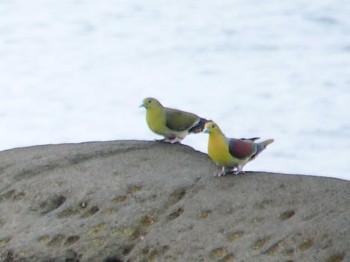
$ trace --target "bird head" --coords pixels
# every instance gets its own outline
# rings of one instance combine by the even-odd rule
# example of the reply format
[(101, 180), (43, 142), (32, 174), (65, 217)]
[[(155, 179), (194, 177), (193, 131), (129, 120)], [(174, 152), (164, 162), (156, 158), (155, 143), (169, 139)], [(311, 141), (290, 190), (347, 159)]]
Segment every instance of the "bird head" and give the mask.
[(220, 130), (217, 124), (211, 121), (209, 122), (207, 122), (204, 127), (203, 132), (205, 133), (209, 133), (209, 134), (217, 131), (221, 131)]
[(161, 106), (160, 102), (157, 99), (150, 97), (143, 99), (143, 103), (139, 106), (141, 107), (145, 107), (146, 109), (150, 108), (157, 107)]

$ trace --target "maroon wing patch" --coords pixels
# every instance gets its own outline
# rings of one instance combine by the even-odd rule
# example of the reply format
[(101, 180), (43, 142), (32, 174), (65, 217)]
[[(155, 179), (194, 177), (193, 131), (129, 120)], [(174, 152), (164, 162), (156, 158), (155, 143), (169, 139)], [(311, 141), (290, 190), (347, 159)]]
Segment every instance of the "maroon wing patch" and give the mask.
[(244, 159), (253, 155), (256, 151), (256, 145), (252, 142), (248, 140), (234, 139), (229, 139), (229, 151), (232, 156), (239, 159)]

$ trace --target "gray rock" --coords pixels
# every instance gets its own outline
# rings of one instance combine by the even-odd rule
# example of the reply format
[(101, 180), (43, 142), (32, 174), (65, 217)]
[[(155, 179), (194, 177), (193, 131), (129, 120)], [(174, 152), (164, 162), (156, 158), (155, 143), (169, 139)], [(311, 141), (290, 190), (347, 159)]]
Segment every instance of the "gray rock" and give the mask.
[(337, 179), (294, 175), (249, 172), (239, 176), (230, 175), (219, 178), (211, 176), (217, 169), (207, 156), (186, 146), (140, 141), (118, 141), (40, 146), (16, 149), (0, 152), (0, 261), (229, 261), (350, 261), (350, 182)]

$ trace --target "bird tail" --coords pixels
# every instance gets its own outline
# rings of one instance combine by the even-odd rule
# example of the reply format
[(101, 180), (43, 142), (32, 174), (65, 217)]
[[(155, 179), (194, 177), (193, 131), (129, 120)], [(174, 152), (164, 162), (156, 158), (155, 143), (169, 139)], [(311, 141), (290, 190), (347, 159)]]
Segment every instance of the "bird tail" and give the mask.
[(264, 149), (269, 145), (274, 142), (274, 139), (269, 139), (267, 140), (266, 140), (262, 142), (259, 143), (263, 148)]
[(256, 143), (257, 147), (257, 149), (256, 153), (252, 156), (250, 160), (252, 160), (260, 153), (270, 144), (274, 142), (274, 139), (269, 139), (258, 143)]
[(202, 132), (206, 123), (211, 121), (212, 120), (208, 120), (203, 118), (199, 118), (199, 120), (189, 129), (189, 133), (197, 133)]

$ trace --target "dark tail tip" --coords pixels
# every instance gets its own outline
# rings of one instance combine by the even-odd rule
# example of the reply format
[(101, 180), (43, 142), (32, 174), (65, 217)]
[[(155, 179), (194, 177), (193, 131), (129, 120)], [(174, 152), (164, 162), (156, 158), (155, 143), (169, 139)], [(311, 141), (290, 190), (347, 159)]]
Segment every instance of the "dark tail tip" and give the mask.
[(200, 118), (199, 122), (189, 130), (189, 133), (197, 133), (202, 132), (206, 123), (211, 121), (212, 120), (203, 119), (205, 118)]

